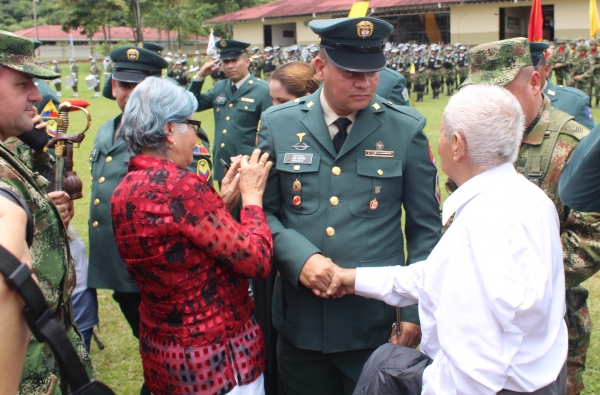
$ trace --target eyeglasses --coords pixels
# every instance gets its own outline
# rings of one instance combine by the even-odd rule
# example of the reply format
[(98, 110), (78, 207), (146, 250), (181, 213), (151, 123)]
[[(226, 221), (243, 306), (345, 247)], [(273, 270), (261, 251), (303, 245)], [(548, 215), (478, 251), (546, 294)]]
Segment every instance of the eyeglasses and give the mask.
[(191, 127), (193, 128), (196, 135), (199, 135), (200, 130), (201, 126), (201, 122), (196, 120), (191, 120), (187, 119), (183, 121), (180, 123), (185, 123), (193, 126)]

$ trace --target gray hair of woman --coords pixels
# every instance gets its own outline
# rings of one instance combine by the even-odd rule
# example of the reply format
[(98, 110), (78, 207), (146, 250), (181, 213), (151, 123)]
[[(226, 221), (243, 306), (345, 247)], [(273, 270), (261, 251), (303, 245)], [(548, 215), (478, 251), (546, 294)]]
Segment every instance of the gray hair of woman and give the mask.
[(129, 98), (122, 118), (120, 134), (125, 140), (128, 150), (137, 156), (145, 149), (149, 149), (161, 154), (167, 153), (168, 144), (165, 139), (167, 135), (164, 128), (171, 122), (175, 124), (175, 129), (182, 133), (186, 133), (187, 126), (184, 122), (197, 108), (198, 103), (193, 94), (182, 87), (173, 80), (159, 77), (148, 77), (133, 90)]

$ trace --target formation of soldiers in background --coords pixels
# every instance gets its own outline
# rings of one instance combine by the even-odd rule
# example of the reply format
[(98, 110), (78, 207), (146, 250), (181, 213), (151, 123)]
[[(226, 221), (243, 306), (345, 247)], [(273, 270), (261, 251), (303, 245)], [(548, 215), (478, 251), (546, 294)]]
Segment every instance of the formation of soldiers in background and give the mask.
[[(431, 92), (433, 99), (437, 99), (441, 93), (451, 96), (469, 74), (469, 66), (467, 56), (468, 47), (460, 44), (425, 44), (409, 43), (397, 44), (386, 42), (384, 51), (387, 59), (387, 67), (400, 73), (406, 78), (408, 91), (415, 93), (417, 103), (422, 101)], [(547, 61), (555, 75), (557, 84), (563, 86), (572, 86), (581, 90), (590, 97), (590, 108), (593, 104), (599, 109), (600, 95), (600, 56), (597, 39), (587, 40), (583, 38), (572, 40), (557, 38), (548, 51)], [(265, 47), (262, 54), (258, 46), (252, 47), (250, 70), (255, 77), (269, 81), (273, 71), (282, 64), (293, 61), (301, 61), (310, 63), (320, 54), (317, 44), (311, 44), (305, 47), (295, 45), (282, 49), (278, 45)], [(187, 88), (202, 64), (209, 58), (197, 51), (192, 59), (186, 54), (168, 52), (164, 58), (169, 64), (165, 75), (174, 79)], [(94, 97), (100, 97), (101, 77), (102, 71), (96, 60), (90, 55), (90, 75), (86, 79), (87, 87), (95, 90)], [(72, 97), (78, 97), (79, 69), (75, 60), (70, 58), (69, 73), (65, 79), (66, 87), (73, 90)], [(114, 67), (108, 56), (102, 62), (105, 80), (111, 73)], [(222, 67), (211, 75), (214, 84), (225, 77)], [(62, 94), (62, 79), (51, 80), (60, 98)], [(61, 73), (61, 67), (55, 59), (52, 63), (52, 72)], [(40, 59), (39, 64), (46, 68), (44, 60)], [(212, 59), (218, 59), (218, 55), (214, 55)]]

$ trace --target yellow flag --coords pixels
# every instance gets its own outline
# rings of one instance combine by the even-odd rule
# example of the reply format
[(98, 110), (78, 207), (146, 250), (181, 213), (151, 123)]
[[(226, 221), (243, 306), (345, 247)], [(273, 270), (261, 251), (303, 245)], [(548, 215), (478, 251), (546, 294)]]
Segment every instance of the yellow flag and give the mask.
[(415, 69), (414, 63), (412, 63), (409, 71), (411, 75), (412, 74), (415, 74), (416, 70)]
[(591, 38), (595, 38), (597, 33), (600, 29), (600, 22), (597, 9), (596, 0), (590, 0), (589, 13), (590, 11), (590, 36)]
[(365, 17), (367, 14), (368, 9), (369, 5), (369, 1), (360, 1), (353, 3), (353, 4), (348, 16), (349, 17), (351, 18), (356, 17)]

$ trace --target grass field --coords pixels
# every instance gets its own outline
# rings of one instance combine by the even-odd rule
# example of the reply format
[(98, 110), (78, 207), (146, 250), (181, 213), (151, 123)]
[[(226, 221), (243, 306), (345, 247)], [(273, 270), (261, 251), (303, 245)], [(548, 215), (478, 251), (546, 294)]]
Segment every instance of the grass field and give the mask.
[[(100, 351), (93, 341), (91, 355), (100, 380), (112, 387), (118, 395), (137, 395), (142, 381), (142, 372), (137, 341), (133, 336), (117, 305), (112, 299), (112, 292), (100, 290), (98, 294), (100, 307), (100, 327), (99, 336), (107, 347)], [(102, 98), (96, 99), (92, 98), (93, 92), (87, 90), (82, 82), (80, 82), (80, 97), (89, 101), (91, 105), (88, 109), (92, 117), (92, 126), (80, 148), (75, 150), (75, 167), (84, 184), (84, 197), (76, 202), (76, 214), (73, 223), (87, 244), (89, 203), (91, 182), (89, 158), (96, 132), (103, 123), (120, 112), (116, 102)], [(596, 276), (584, 284), (590, 291), (590, 298), (588, 302), (592, 319), (597, 330), (592, 337), (592, 342), (588, 355), (587, 371), (585, 377), (586, 388), (581, 394), (600, 394), (600, 279)], [(447, 96), (440, 96), (440, 100), (434, 100), (429, 96), (421, 103), (416, 103), (415, 108), (428, 118), (425, 132), (429, 138), (438, 163), (437, 152), (437, 144), (442, 112), (448, 100)], [(212, 110), (196, 114), (196, 119), (202, 121), (202, 125), (212, 140), (214, 126)], [(84, 117), (80, 114), (72, 113), (70, 133), (76, 133), (83, 129)], [(88, 75), (89, 65), (81, 64), (80, 69), (80, 81)], [(594, 118), (600, 122), (600, 110), (593, 110)], [(70, 98), (71, 89), (63, 91), (63, 99)], [(446, 177), (439, 168), (441, 185), (445, 181)], [(442, 186), (443, 199), (448, 197)], [(211, 87), (211, 82), (207, 81), (204, 87)], [(63, 66), (63, 74), (68, 69)]]

